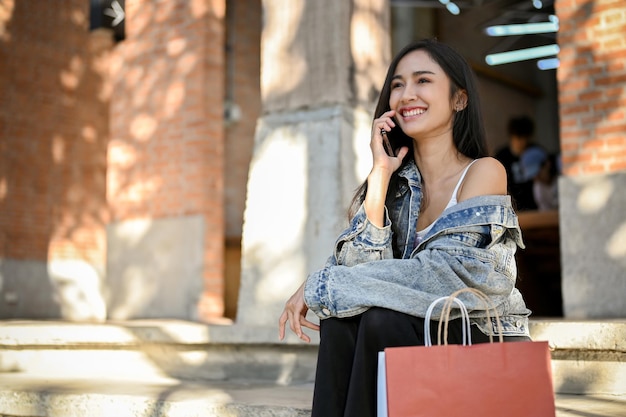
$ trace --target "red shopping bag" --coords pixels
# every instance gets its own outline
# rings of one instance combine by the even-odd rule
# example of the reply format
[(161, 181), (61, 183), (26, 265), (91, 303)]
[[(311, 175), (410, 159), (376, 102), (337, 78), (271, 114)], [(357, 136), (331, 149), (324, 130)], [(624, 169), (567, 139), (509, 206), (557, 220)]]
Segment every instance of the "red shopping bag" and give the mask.
[[(555, 417), (554, 395), (552, 383), (550, 350), (547, 342), (529, 342), (489, 343), (470, 345), (443, 345), (388, 348), (384, 350), (387, 409), (388, 417), (500, 417)], [(469, 318), (467, 317), (467, 329), (469, 333)], [(425, 328), (430, 324), (427, 318)], [(461, 311), (466, 314), (464, 306)]]
[(547, 342), (512, 342), (508, 343), (490, 343), (467, 346), (459, 345), (424, 346), (389, 348), (385, 349), (388, 411), (389, 417), (479, 417), (555, 417), (555, 412), (550, 363), (550, 355)]

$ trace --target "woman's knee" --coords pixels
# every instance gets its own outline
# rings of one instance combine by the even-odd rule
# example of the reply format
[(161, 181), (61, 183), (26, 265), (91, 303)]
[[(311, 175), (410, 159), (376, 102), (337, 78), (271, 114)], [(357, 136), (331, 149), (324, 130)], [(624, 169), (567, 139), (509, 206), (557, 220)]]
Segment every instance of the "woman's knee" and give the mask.
[(358, 325), (358, 320), (355, 318), (338, 318), (332, 317), (321, 321), (320, 322), (320, 336), (323, 338), (328, 337), (333, 339), (347, 337), (355, 338), (355, 336)]
[(415, 325), (418, 318), (410, 316), (406, 314), (383, 308), (371, 308), (362, 314), (360, 325), (361, 330), (369, 334), (386, 334), (398, 332), (404, 333), (407, 332), (414, 332)]

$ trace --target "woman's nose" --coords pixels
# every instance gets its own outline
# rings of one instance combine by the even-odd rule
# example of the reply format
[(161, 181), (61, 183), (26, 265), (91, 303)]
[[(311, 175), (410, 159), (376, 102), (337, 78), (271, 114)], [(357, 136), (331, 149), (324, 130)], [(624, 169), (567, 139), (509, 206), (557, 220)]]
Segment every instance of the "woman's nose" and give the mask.
[(412, 85), (407, 85), (403, 92), (401, 99), (404, 102), (409, 102), (414, 101), (417, 99), (417, 95)]

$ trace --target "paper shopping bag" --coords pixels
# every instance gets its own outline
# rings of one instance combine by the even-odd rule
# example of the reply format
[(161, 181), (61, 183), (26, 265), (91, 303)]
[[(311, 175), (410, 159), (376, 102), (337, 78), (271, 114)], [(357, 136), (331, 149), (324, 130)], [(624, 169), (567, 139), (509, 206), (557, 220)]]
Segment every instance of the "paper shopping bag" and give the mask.
[(555, 412), (548, 342), (511, 342), (507, 343), (487, 343), (468, 346), (453, 345), (400, 347), (385, 349), (386, 387), (388, 417), (478, 417), (555, 417)]
[[(498, 313), (485, 294), (475, 289), (466, 288), (432, 302), (426, 313), (424, 323), (425, 346), (398, 347), (386, 348), (379, 356), (378, 381), (378, 417), (555, 417), (555, 408), (552, 382), (550, 349), (547, 342), (503, 342), (501, 325)], [(500, 342), (472, 345), (469, 313), (462, 301), (457, 297), (461, 294), (478, 297), (485, 304), (487, 317), (491, 320), (490, 310), (497, 324)], [(447, 330), (452, 307), (456, 302), (463, 322), (463, 345), (447, 345)], [(441, 301), (447, 302), (442, 310), (438, 335), (439, 345), (433, 346), (430, 333), (430, 319), (436, 306)], [(442, 328), (444, 345), (441, 345)]]

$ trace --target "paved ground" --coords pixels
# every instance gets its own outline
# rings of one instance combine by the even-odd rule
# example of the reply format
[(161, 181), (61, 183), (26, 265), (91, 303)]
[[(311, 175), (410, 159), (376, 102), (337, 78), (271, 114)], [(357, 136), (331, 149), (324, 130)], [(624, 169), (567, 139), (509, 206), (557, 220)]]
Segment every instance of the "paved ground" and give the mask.
[[(59, 376), (37, 376), (5, 373), (0, 375), (0, 416), (55, 417), (205, 417), (211, 416), (300, 417), (309, 416), (312, 385), (278, 386), (266, 383), (250, 381), (236, 382), (206, 382), (197, 381), (183, 382), (173, 379), (132, 380), (63, 378)], [(626, 396), (594, 396), (560, 395), (556, 398), (557, 417), (626, 417)]]

